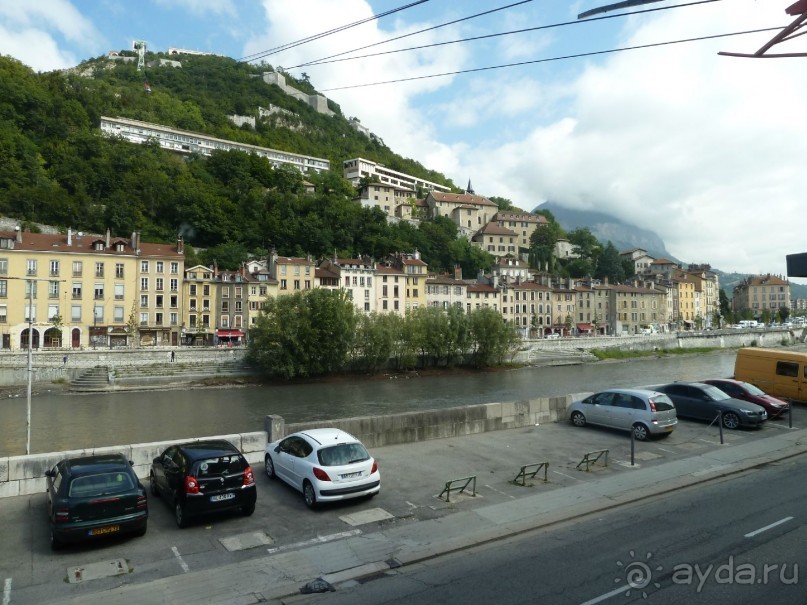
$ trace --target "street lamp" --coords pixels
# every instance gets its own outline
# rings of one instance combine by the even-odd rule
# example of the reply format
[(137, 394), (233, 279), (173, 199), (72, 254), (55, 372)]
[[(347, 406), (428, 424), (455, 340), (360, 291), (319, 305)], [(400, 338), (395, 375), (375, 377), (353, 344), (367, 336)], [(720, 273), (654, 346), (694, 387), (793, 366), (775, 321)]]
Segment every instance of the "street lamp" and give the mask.
[(29, 287), (28, 314), (28, 347), (27, 370), (27, 428), (26, 455), (30, 455), (31, 451), (31, 403), (33, 366), (32, 362), (33, 320), (32, 305), (34, 281), (29, 279), (27, 282)]

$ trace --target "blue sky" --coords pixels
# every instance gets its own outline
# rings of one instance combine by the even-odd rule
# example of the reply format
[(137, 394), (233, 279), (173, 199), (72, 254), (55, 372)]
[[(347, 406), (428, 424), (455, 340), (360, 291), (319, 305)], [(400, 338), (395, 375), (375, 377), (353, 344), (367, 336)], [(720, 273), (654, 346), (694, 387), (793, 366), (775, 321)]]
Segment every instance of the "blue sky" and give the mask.
[[(546, 200), (609, 213), (660, 234), (672, 255), (686, 262), (708, 263), (725, 271), (785, 274), (785, 254), (806, 252), (803, 199), (807, 190), (807, 122), (801, 118), (807, 97), (807, 58), (752, 60), (717, 56), (718, 50), (753, 52), (774, 35), (770, 32), (488, 70), (374, 86), (359, 85), (784, 25), (792, 20), (784, 12), (793, 0), (726, 0), (670, 9), (683, 1), (664, 0), (647, 6), (666, 10), (392, 54), (294, 69), (293, 74), (307, 73), (315, 87), (340, 104), (345, 115), (357, 117), (395, 151), (443, 173), (462, 187), (471, 179), (476, 193), (510, 198), (515, 205), (529, 211)], [(14, 56), (38, 71), (62, 69), (113, 50), (130, 48), (133, 39), (143, 39), (153, 51), (175, 46), (242, 58), (409, 4), (404, 0), (38, 0), (0, 2), (0, 53)], [(268, 64), (287, 68), (514, 3), (518, 0), (430, 1), (264, 58)], [(611, 0), (531, 0), (491, 14), (364, 50), (363, 54), (574, 21), (577, 14)], [(807, 52), (807, 40), (802, 38), (776, 48), (780, 52)]]

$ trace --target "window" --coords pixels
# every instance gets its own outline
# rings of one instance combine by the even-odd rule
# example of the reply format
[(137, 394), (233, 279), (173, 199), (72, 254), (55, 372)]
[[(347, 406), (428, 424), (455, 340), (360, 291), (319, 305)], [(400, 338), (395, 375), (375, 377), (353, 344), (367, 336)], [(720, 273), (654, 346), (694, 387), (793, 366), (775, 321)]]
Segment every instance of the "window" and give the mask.
[(178, 280), (175, 278), (171, 278), (170, 281), (170, 290), (175, 293), (178, 289)]
[(221, 308), (222, 312), (227, 313), (229, 312), (229, 302), (227, 301), (222, 301), (222, 303)]
[(798, 377), (798, 363), (779, 361), (776, 365), (776, 374), (778, 375), (792, 377)]
[(140, 298), (140, 307), (148, 307), (149, 303), (149, 299), (148, 295), (141, 295)]
[(238, 300), (239, 301), (235, 301), (235, 306), (234, 311), (237, 312), (241, 312), (242, 310), (242, 301)]
[(49, 272), (50, 276), (57, 276), (59, 275), (59, 271), (60, 263), (58, 260), (51, 260), (49, 264)]
[(115, 278), (120, 279), (124, 278), (124, 264), (122, 263), (116, 263), (115, 266)]
[(163, 313), (159, 312), (158, 311), (155, 315), (155, 321), (156, 325), (163, 325)]
[(140, 315), (140, 325), (148, 325), (149, 315), (147, 312), (141, 312)]
[(177, 308), (178, 306), (178, 296), (176, 295), (171, 295), (170, 298), (170, 307), (173, 308)]
[(170, 265), (170, 273), (173, 274), (178, 274), (178, 262), (171, 262)]
[(81, 322), (82, 309), (81, 305), (71, 305), (71, 321), (76, 322)]
[(174, 326), (178, 325), (178, 314), (175, 312), (171, 312), (170, 315), (170, 323), (173, 327)]
[(59, 281), (49, 281), (48, 284), (48, 298), (59, 298)]
[(104, 297), (104, 284), (102, 283), (96, 283), (94, 287), (94, 299), (98, 300), (102, 300)]
[(123, 300), (124, 298), (124, 288), (125, 288), (124, 284), (115, 284), (114, 287), (114, 296), (115, 300)]
[(104, 319), (104, 307), (101, 305), (94, 305), (94, 323), (102, 322)]
[(5, 275), (8, 273), (8, 259), (4, 258), (0, 258), (0, 274)]
[(95, 265), (95, 276), (98, 277), (104, 277), (104, 263), (102, 262), (96, 262)]
[(161, 295), (157, 295), (155, 298), (155, 306), (162, 309), (164, 301), (164, 297)]
[(164, 273), (164, 262), (162, 261), (157, 261), (156, 264), (156, 272), (159, 273)]
[(295, 279), (294, 282), (294, 289), (296, 290), (300, 290), (300, 281), (299, 279)]
[(5, 305), (0, 305), (0, 323), (6, 323), (7, 321), (7, 306)]
[(281, 279), (280, 282), (280, 290), (286, 290), (288, 289), (287, 284), (287, 280), (285, 279)]
[(203, 285), (203, 296), (209, 296), (210, 294), (210, 286), (208, 285)]
[(197, 294), (197, 288), (195, 284), (191, 284), (193, 285), (190, 285), (190, 296), (196, 296)]
[(37, 260), (30, 259), (26, 261), (26, 275), (37, 275)]
[(82, 282), (73, 282), (72, 287), (72, 299), (82, 299)]
[(229, 317), (227, 316), (222, 316), (221, 319), (221, 327), (224, 328), (229, 328)]
[(240, 315), (236, 315), (234, 318), (234, 327), (237, 328), (241, 328), (243, 325), (243, 317)]
[(155, 281), (155, 287), (157, 291), (162, 291), (164, 288), (164, 278), (160, 277), (157, 277)]
[(141, 262), (141, 273), (148, 273), (149, 271), (149, 261), (143, 260)]
[(30, 282), (26, 281), (25, 292), (25, 299), (28, 300), (29, 298), (33, 299), (37, 299), (37, 282)]
[[(25, 322), (36, 322), (36, 307), (34, 306), (25, 305), (24, 310), (24, 318)], [(29, 315), (30, 312), (30, 317)]]
[(230, 289), (229, 287), (226, 287), (222, 288), (222, 297), (225, 298), (229, 298), (230, 293)]
[(113, 321), (116, 323), (123, 323), (124, 319), (124, 306), (115, 306), (113, 312)]
[(149, 288), (149, 279), (146, 277), (141, 277), (140, 284), (140, 289), (146, 292)]

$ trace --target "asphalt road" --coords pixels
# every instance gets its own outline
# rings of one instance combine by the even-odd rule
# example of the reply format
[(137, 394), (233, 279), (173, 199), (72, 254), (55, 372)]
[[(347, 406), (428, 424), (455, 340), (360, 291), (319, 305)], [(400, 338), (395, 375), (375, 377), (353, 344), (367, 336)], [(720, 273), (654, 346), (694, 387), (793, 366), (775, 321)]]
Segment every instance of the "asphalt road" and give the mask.
[(373, 604), (443, 603), (447, 604), (488, 603), (561, 603), (594, 605), (642, 602), (665, 605), (690, 603), (733, 604), (754, 603), (801, 604), (807, 601), (807, 552), (802, 548), (807, 535), (803, 503), (807, 497), (807, 470), (803, 456), (727, 479), (698, 486), (639, 504), (622, 507), (583, 520), (479, 547), (366, 579), (332, 593), (295, 597), (284, 603)]
[[(291, 553), (316, 540), (337, 540), (358, 532), (367, 537), (378, 531), (442, 517), (469, 509), (512, 501), (560, 488), (633, 472), (630, 463), (630, 440), (627, 433), (590, 427), (578, 428), (564, 422), (478, 435), (380, 448), (374, 451), (382, 472), (382, 492), (374, 499), (340, 503), (309, 512), (298, 492), (263, 475), (263, 464), (256, 465), (258, 498), (255, 515), (245, 518), (236, 513), (201, 519), (185, 530), (178, 530), (168, 507), (158, 499), (150, 498), (149, 532), (143, 538), (116, 538), (93, 544), (77, 545), (56, 553), (50, 552), (44, 493), (0, 500), (0, 583), (8, 583), (11, 604), (52, 602), (60, 598), (107, 590), (124, 582), (133, 584), (177, 576), (190, 571), (217, 570), (223, 566), (264, 556), (276, 549)], [(649, 467), (716, 449), (768, 438), (787, 430), (787, 419), (768, 422), (763, 429), (725, 432), (726, 446), (720, 446), (717, 427), (698, 422), (682, 421), (670, 437), (636, 444), (635, 465)], [(127, 578), (103, 577), (76, 584), (68, 581), (73, 570), (117, 559), (123, 559), (128, 569)], [(436, 497), (448, 480), (473, 475), (477, 476), (477, 497), (456, 496), (448, 503)], [(525, 487), (512, 484), (521, 465), (548, 461), (548, 483), (538, 480)], [(602, 449), (609, 449), (609, 467), (596, 467), (589, 473), (576, 469), (584, 453)], [(651, 548), (642, 542), (635, 542), (605, 552), (609, 555), (598, 561), (599, 568), (609, 572), (629, 549)], [(588, 570), (592, 554), (586, 545), (576, 552), (570, 568)], [(582, 598), (608, 590), (613, 578), (604, 577)], [(794, 413), (794, 426), (807, 425), (807, 409), (797, 408)], [(548, 585), (570, 572), (554, 570), (542, 581)], [(638, 535), (655, 530), (655, 522), (639, 528)], [(661, 510), (672, 510), (666, 501), (655, 506)], [(770, 494), (779, 492), (762, 491), (769, 500)], [(527, 573), (535, 580), (537, 571)]]

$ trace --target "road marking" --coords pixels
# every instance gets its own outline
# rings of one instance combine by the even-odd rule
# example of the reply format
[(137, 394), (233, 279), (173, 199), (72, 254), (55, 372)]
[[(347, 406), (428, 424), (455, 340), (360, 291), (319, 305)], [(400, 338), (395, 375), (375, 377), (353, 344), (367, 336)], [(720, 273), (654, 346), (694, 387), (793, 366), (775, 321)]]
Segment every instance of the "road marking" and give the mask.
[(499, 494), (508, 497), (512, 499), (515, 499), (515, 497), (511, 495), (501, 491), (489, 485), (484, 486)]
[(610, 598), (618, 594), (623, 593), (629, 590), (631, 586), (627, 585), (626, 586), (622, 586), (609, 592), (594, 598), (581, 604), (582, 605), (594, 605)]
[(189, 566), (185, 563), (176, 546), (172, 546), (172, 550), (174, 554), (184, 573), (189, 573)]
[(660, 447), (656, 448), (658, 449), (671, 454), (675, 454), (676, 452), (672, 450), (667, 449)]
[(789, 521), (793, 519), (791, 515), (780, 520), (761, 528), (744, 535), (744, 537), (749, 538), (759, 534)]
[(292, 544), (267, 549), (267, 552), (272, 554), (280, 551), (298, 548), (324, 543), (339, 539), (350, 537), (362, 534), (361, 529), (352, 530), (324, 536), (319, 536), (316, 538)]
[(558, 471), (554, 470), (552, 472), (576, 481), (582, 481), (581, 479), (574, 477)]
[(9, 605), (10, 603), (11, 594), (12, 578), (6, 578), (4, 581), (3, 597), (2, 604), (5, 605)]

